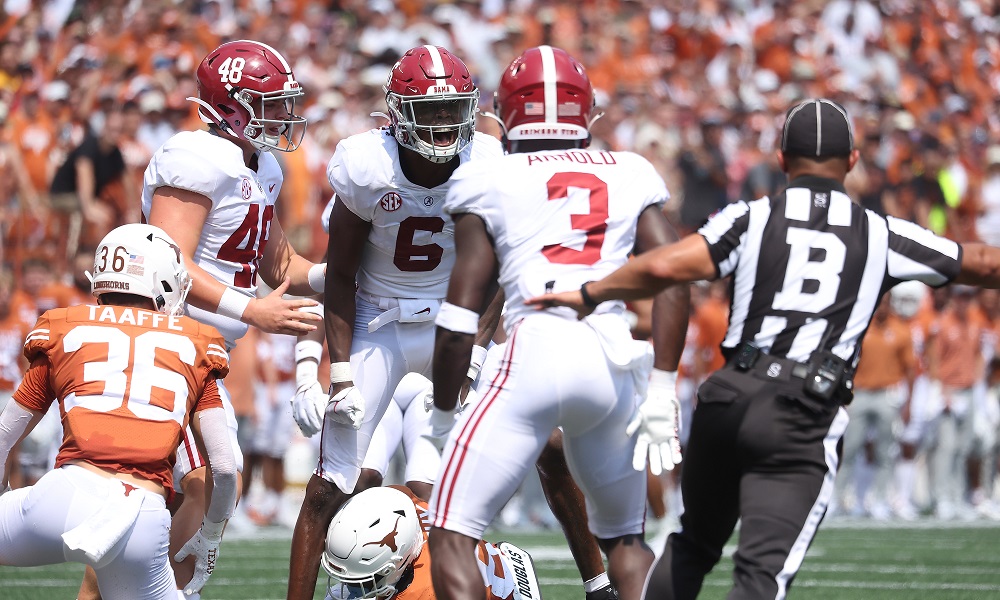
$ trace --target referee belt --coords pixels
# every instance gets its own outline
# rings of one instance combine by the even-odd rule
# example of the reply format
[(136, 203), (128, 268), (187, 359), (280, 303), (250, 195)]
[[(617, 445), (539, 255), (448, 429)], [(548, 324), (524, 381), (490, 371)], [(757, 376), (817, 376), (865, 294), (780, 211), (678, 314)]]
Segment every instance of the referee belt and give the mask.
[(809, 371), (809, 365), (786, 358), (773, 356), (764, 352), (752, 344), (744, 343), (738, 349), (730, 363), (737, 370), (751, 373), (760, 378), (767, 380), (789, 381), (793, 378), (803, 380), (807, 379)]
[(738, 347), (736, 354), (728, 362), (735, 370), (749, 373), (762, 380), (790, 382), (794, 379), (801, 380), (805, 394), (824, 403), (832, 403), (844, 405), (850, 404), (853, 398), (853, 383), (848, 374), (832, 372), (821, 363), (815, 368), (809, 364), (767, 354), (751, 343), (746, 342)]

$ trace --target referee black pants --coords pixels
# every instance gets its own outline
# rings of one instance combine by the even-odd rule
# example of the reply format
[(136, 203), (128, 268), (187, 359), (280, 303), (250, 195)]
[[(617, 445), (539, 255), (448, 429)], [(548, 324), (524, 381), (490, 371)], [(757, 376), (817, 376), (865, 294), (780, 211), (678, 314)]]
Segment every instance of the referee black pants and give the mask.
[(767, 378), (767, 374), (738, 371), (728, 365), (710, 377), (699, 389), (681, 479), (684, 506), (680, 530), (669, 536), (664, 552), (652, 570), (645, 600), (694, 599), (700, 592), (705, 575), (716, 565), (737, 521), (741, 520), (738, 548), (734, 555), (733, 587), (727, 597), (731, 600), (784, 598), (832, 498), (834, 480), (839, 462), (839, 442), (848, 420), (846, 411), (836, 405), (821, 403), (804, 394), (801, 379)]

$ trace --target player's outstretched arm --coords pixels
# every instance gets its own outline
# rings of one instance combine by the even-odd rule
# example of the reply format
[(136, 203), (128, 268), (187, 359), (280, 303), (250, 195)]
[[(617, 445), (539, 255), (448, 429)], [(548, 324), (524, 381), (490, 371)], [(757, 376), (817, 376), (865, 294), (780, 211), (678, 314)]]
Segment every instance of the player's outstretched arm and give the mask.
[(297, 253), (285, 235), (276, 215), (271, 221), (269, 228), (269, 236), (260, 265), (260, 275), (267, 284), (273, 288), (286, 279), (290, 280), (288, 293), (300, 296), (311, 296), (324, 291), (325, 265), (313, 263)]
[(318, 319), (313, 315), (297, 311), (300, 307), (315, 304), (312, 300), (285, 300), (280, 296), (288, 290), (288, 285), (281, 283), (273, 293), (262, 299), (253, 298), (228, 287), (196, 264), (190, 257), (195, 256), (204, 226), (212, 207), (212, 202), (208, 197), (192, 191), (169, 187), (160, 187), (154, 192), (148, 222), (163, 229), (178, 245), (181, 253), (185, 258), (185, 266), (194, 283), (186, 301), (199, 308), (232, 317), (254, 326), (266, 332), (293, 335), (313, 329)]
[(322, 325), (322, 318), (313, 313), (301, 310), (318, 304), (315, 300), (304, 298), (285, 299), (284, 295), (288, 292), (290, 280), (286, 279), (268, 295), (262, 298), (255, 298), (246, 304), (239, 319), (255, 327), (266, 333), (293, 335), (311, 331)]
[(676, 243), (660, 247), (643, 254), (601, 280), (587, 283), (578, 290), (566, 292), (545, 294), (526, 300), (525, 303), (542, 309), (551, 306), (567, 306), (577, 311), (581, 318), (590, 314), (602, 302), (616, 299), (631, 300), (651, 297), (671, 285), (701, 280), (711, 280), (717, 277), (716, 269), (708, 250), (708, 246), (702, 235), (692, 234)]
[(962, 244), (962, 259), (960, 273), (953, 283), (972, 285), (989, 288), (1000, 288), (1000, 248), (977, 242)]

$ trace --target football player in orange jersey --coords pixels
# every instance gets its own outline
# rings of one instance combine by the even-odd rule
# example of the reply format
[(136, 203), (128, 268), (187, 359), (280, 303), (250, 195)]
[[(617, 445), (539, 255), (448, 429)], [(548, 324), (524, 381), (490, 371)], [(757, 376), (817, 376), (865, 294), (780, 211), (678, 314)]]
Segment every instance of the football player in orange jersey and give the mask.
[(160, 228), (133, 223), (115, 229), (103, 239), (96, 252), (91, 289), (99, 304), (53, 309), (43, 314), (27, 337), (23, 353), (31, 364), (13, 399), (0, 415), (0, 487), (7, 489), (6, 457), (24, 434), (32, 429), (54, 400), (58, 402), (65, 434), (53, 469), (35, 485), (0, 495), (0, 565), (32, 566), (72, 561), (93, 567), (103, 599), (174, 599), (178, 591), (168, 557), (170, 515), (165, 506), (173, 492), (172, 469), (182, 429), (189, 424), (205, 449), (213, 474), (214, 493), (201, 527), (182, 548), (176, 558), (195, 557), (196, 573), (187, 589), (195, 592), (203, 586), (214, 568), (223, 529), (236, 504), (236, 466), (216, 380), (228, 374), (228, 357), (219, 331), (181, 315), (191, 283), (178, 247)]
[[(431, 580), (431, 555), (425, 546), (430, 525), (427, 515), (427, 503), (405, 486), (372, 487), (356, 494), (335, 515), (328, 529), (321, 564), (329, 576), (326, 600), (372, 598), (383, 600), (436, 600)], [(475, 552), (485, 588), (483, 597), (487, 600), (533, 600), (542, 598), (531, 559), (527, 552), (507, 542), (496, 544), (480, 540)]]

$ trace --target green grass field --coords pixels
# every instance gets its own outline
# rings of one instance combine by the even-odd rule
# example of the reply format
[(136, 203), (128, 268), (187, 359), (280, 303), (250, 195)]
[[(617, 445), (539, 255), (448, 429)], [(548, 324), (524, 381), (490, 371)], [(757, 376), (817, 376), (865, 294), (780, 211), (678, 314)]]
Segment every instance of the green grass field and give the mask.
[[(805, 600), (861, 599), (868, 600), (982, 600), (1000, 597), (1000, 527), (943, 527), (928, 525), (909, 528), (883, 527), (870, 523), (841, 524), (834, 522), (821, 530), (793, 586), (790, 597)], [(287, 530), (269, 530), (266, 537), (251, 539), (226, 539), (218, 568), (202, 598), (207, 599), (284, 599), (290, 543)], [(507, 539), (532, 552), (545, 600), (580, 600), (583, 596), (582, 586), (561, 534), (552, 532), (486, 535), (492, 541)], [(4, 600), (74, 599), (83, 568), (79, 564), (17, 569), (0, 566), (0, 597)], [(710, 600), (724, 598), (729, 588), (731, 561), (728, 554), (707, 580), (701, 597)], [(316, 598), (324, 598), (325, 576), (317, 587)]]

